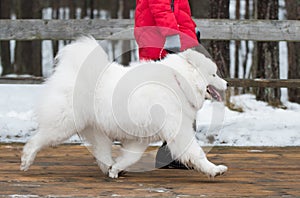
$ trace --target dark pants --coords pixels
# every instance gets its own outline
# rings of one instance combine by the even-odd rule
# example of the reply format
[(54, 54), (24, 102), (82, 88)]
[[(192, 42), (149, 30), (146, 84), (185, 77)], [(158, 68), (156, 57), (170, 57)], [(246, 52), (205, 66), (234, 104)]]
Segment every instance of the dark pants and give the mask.
[(171, 153), (167, 146), (167, 144), (165, 141), (162, 146), (159, 149), (156, 156), (156, 161), (155, 168), (167, 169), (169, 168), (184, 169), (188, 169), (185, 165), (181, 163), (177, 160), (174, 160), (171, 155)]

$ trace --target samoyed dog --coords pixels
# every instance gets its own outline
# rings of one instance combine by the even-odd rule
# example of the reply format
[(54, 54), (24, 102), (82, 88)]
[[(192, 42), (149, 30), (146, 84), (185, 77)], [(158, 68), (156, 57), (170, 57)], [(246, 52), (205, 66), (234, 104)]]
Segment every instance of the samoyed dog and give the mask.
[[(217, 100), (222, 100), (218, 90), (224, 91), (227, 87), (227, 82), (217, 75), (217, 68), (214, 62), (197, 51), (190, 49), (177, 54), (171, 54), (160, 61), (148, 61), (135, 63), (127, 68), (115, 62), (110, 62), (107, 55), (95, 39), (88, 37), (83, 37), (60, 50), (56, 58), (57, 62), (54, 74), (45, 82), (45, 88), (36, 112), (39, 126), (38, 132), (24, 145), (20, 169), (26, 172), (40, 150), (46, 147), (60, 144), (75, 134), (79, 134), (90, 147), (102, 172), (112, 178), (118, 178), (119, 174), (138, 161), (150, 143), (160, 141), (166, 141), (173, 158), (178, 160), (184, 164), (211, 177), (221, 175), (227, 171), (227, 167), (223, 165), (216, 165), (208, 160), (205, 153), (195, 139), (195, 132), (192, 126), (197, 112), (202, 106), (205, 99), (205, 95), (209, 94)], [(114, 141), (120, 141), (122, 146), (121, 154), (115, 160), (112, 156), (112, 145)]]

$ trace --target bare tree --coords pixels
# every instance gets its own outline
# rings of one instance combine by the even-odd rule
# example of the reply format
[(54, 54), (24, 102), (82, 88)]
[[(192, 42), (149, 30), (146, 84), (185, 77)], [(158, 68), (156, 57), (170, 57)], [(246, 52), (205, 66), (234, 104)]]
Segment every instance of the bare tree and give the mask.
[(210, 0), (200, 0), (202, 1), (196, 0), (189, 0), (191, 10), (192, 14), (193, 17), (198, 18), (209, 18), (210, 16)]
[[(243, 78), (246, 78), (247, 65), (249, 50), (250, 52), (249, 47), (249, 41), (248, 40), (246, 41), (245, 42), (246, 53), (245, 51), (246, 56), (243, 62)], [(245, 13), (245, 19), (250, 19), (250, 1), (248, 0), (246, 0)]]
[[(51, 2), (52, 10), (52, 19), (58, 19), (59, 17), (59, 1), (53, 1)], [(57, 40), (52, 40), (52, 47), (53, 55), (55, 56), (57, 53), (59, 49), (59, 41)]]
[[(239, 50), (240, 52), (241, 42), (238, 40), (236, 40), (235, 43), (235, 63), (234, 67), (235, 65), (234, 76), (235, 78), (239, 78), (239, 70), (240, 64), (239, 66), (240, 59), (240, 55)], [(240, 13), (240, 0), (236, 0), (235, 16), (238, 21), (241, 18)], [(235, 88), (234, 91), (234, 92), (237, 96), (239, 89), (240, 88)]]
[[(298, 42), (289, 42), (288, 45), (288, 61), (289, 67), (288, 78), (291, 79), (299, 79), (300, 77), (300, 53), (299, 55), (300, 43)], [(287, 18), (291, 20), (300, 20), (300, 1), (298, 0), (286, 0)], [(288, 90), (288, 94), (289, 98), (290, 101), (300, 103), (300, 88), (292, 88)]]
[[(11, 60), (10, 45), (9, 41), (1, 41), (0, 44), (1, 60), (3, 71), (2, 70), (2, 75), (5, 75), (13, 72), (12, 63), (11, 65)], [(11, 11), (11, 0), (1, 0), (0, 3), (0, 19), (10, 19)]]
[[(126, 40), (122, 41), (122, 50), (124, 53), (122, 54), (122, 58), (121, 63), (124, 65), (128, 65), (130, 63), (131, 59), (131, 51), (130, 42), (129, 40)], [(135, 1), (131, 0), (122, 0), (123, 5), (122, 12), (122, 18), (125, 19), (129, 19), (130, 17), (130, 10), (134, 9), (135, 7)]]
[[(278, 42), (258, 42), (257, 45), (258, 62), (257, 69), (256, 78), (272, 79), (279, 79), (279, 46)], [(257, 1), (258, 15), (258, 19), (266, 19), (268, 20), (273, 19), (278, 19), (278, 0), (266, 0), (264, 1)], [(280, 96), (281, 98), (281, 93), (279, 88), (258, 88), (256, 94), (256, 99), (268, 102), (271, 106), (277, 106), (281, 105)]]
[[(249, 42), (248, 40), (244, 40), (242, 41), (235, 41), (235, 68), (234, 77), (237, 78), (242, 78), (244, 79), (249, 77), (247, 75), (246, 77), (247, 71), (248, 56), (250, 52), (249, 46)], [(245, 4), (244, 10), (241, 10), (241, 0), (237, 0), (236, 3), (236, 11), (235, 15), (237, 20), (243, 19), (247, 20), (251, 18), (250, 13), (250, 0), (244, 0)], [(250, 91), (250, 88), (235, 88), (235, 94), (245, 93)], [(240, 76), (238, 75), (243, 74)]]
[(70, 14), (69, 18), (72, 19), (76, 19), (76, 6), (77, 8), (76, 3), (78, 2), (74, 0), (69, 2), (70, 13), (68, 14)]
[[(210, 44), (210, 51), (212, 55), (218, 66), (221, 73), (224, 77), (229, 77), (230, 58), (229, 53), (229, 42), (227, 41), (212, 41)], [(229, 0), (210, 0), (210, 18), (223, 19), (229, 18)]]
[[(42, 64), (41, 55), (41, 41), (17, 41), (16, 45), (15, 56), (15, 70), (14, 72), (18, 74), (28, 74), (37, 76), (41, 76), (42, 75), (42, 71), (41, 62)], [(39, 0), (31, 1), (18, 0), (17, 3), (17, 18), (22, 19), (31, 19), (35, 18), (40, 19), (42, 15), (41, 9), (40, 2)]]

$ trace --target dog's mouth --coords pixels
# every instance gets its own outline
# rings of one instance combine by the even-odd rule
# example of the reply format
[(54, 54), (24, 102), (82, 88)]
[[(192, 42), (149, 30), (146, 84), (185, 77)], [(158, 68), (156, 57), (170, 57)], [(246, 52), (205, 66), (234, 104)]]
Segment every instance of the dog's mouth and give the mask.
[(223, 99), (221, 95), (217, 89), (212, 85), (208, 85), (207, 87), (207, 91), (210, 96), (214, 99), (220, 102), (224, 101), (223, 100)]

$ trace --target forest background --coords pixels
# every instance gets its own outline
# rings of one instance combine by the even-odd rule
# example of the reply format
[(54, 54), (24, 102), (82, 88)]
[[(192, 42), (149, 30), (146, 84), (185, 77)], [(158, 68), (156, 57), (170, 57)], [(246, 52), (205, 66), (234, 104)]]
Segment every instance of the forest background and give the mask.
[[(0, 19), (102, 19), (106, 20), (111, 19), (132, 19), (134, 15), (135, 5), (135, 0), (0, 0)], [(280, 42), (230, 41), (201, 41), (208, 50), (216, 62), (224, 77), (251, 79), (280, 79)], [(249, 19), (254, 20), (258, 19), (273, 20), (283, 19), (296, 20), (300, 20), (300, 0), (267, 0), (263, 1), (255, 0), (189, 0), (193, 17), (199, 19), (236, 19), (245, 20)], [(71, 41), (62, 41), (54, 40), (50, 41), (50, 48), (45, 49), (41, 40), (34, 41), (0, 41), (1, 71), (2, 76), (14, 74), (16, 75), (47, 76), (48, 74), (43, 71), (43, 50), (52, 50), (53, 57), (61, 47)], [(282, 107), (281, 98), (281, 88), (235, 88), (232, 94), (251, 93), (256, 94), (256, 99), (268, 102), (271, 106)], [(296, 50), (300, 48), (300, 42), (286, 42), (288, 60), (287, 69), (287, 79), (300, 79), (300, 53)], [(287, 93), (289, 101), (300, 103), (300, 88), (289, 88)], [(124, 55), (117, 60), (121, 63), (126, 65), (131, 61), (137, 60), (136, 52), (122, 54)], [(112, 53), (123, 45), (128, 45), (128, 41), (110, 41)], [(284, 10), (283, 16), (279, 15), (279, 10)]]

